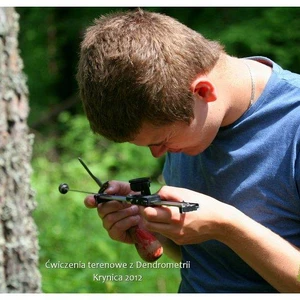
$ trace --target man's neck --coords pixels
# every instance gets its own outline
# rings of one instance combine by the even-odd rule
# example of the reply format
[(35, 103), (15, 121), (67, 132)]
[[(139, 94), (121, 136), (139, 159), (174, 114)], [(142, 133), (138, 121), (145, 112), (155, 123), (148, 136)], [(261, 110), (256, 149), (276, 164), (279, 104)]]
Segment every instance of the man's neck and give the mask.
[(218, 63), (208, 76), (214, 83), (218, 92), (218, 96), (219, 100), (224, 102), (223, 106), (225, 110), (222, 126), (227, 126), (234, 122), (244, 114), (249, 108), (258, 99), (265, 87), (271, 74), (272, 70), (270, 67), (253, 60), (241, 59), (226, 55), (222, 55)]

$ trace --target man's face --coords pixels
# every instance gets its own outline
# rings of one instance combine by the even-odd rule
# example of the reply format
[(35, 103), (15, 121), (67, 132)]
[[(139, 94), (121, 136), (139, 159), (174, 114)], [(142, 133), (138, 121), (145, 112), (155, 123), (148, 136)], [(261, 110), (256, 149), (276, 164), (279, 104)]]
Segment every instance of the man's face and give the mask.
[(131, 143), (140, 146), (148, 146), (151, 152), (154, 157), (159, 157), (168, 152), (174, 152), (172, 153), (181, 152), (191, 156), (196, 155), (202, 152), (211, 144), (217, 133), (221, 125), (222, 119), (222, 115), (215, 109), (211, 109), (207, 103), (200, 101), (195, 105), (195, 117), (189, 125), (183, 122), (176, 122), (172, 124), (160, 127), (156, 127), (150, 124), (145, 123), (140, 132)]

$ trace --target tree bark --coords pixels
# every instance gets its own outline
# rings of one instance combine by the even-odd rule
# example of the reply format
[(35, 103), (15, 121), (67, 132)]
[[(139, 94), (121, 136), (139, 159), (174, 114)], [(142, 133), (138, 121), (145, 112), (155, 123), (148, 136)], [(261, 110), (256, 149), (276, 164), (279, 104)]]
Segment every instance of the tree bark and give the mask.
[(19, 17), (14, 8), (0, 8), (0, 293), (33, 293), (41, 291), (41, 277), (38, 268), (38, 250), (37, 229), (33, 219), (32, 213), (36, 206), (34, 195), (30, 182), (33, 135), (29, 134), (27, 119), (29, 111), (26, 78), (22, 71), (23, 63), (19, 55), (18, 45)]

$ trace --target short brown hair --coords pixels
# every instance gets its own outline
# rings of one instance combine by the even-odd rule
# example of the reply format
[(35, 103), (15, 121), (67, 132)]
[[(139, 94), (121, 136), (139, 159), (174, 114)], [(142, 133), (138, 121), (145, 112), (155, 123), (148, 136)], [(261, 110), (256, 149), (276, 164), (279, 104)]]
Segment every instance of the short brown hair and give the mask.
[(92, 130), (111, 140), (119, 142), (131, 141), (139, 131), (144, 121), (156, 126), (166, 125), (176, 121), (190, 122), (193, 117), (193, 100), (190, 85), (197, 74), (209, 72), (217, 62), (223, 47), (218, 42), (207, 40), (203, 36), (170, 17), (160, 14), (137, 9), (132, 11), (113, 13), (95, 20), (95, 24), (87, 29), (82, 42), (77, 77), (80, 93), (84, 108)]

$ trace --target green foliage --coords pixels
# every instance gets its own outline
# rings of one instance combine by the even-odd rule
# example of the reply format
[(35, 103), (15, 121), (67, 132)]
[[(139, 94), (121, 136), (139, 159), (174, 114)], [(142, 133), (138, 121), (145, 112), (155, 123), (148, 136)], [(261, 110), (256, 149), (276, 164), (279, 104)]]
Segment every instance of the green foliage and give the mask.
[[(261, 8), (256, 8), (257, 13), (251, 17), (245, 18), (239, 22), (231, 24), (223, 29), (220, 35), (222, 42), (227, 46), (227, 50), (231, 53), (238, 56), (249, 56), (258, 55), (268, 57), (294, 72), (300, 72), (299, 62), (300, 63), (298, 47), (300, 40), (300, 25), (296, 16), (299, 12), (299, 8), (277, 7), (267, 9)], [(241, 8), (241, 15), (245, 15), (250, 12), (249, 8)]]
[[(159, 175), (160, 171), (158, 171), (162, 165), (162, 160), (155, 159), (151, 156), (148, 147), (140, 148), (128, 143), (113, 143), (99, 136), (92, 134), (85, 116), (81, 115), (72, 115), (67, 112), (62, 112), (58, 118), (59, 122), (64, 123), (66, 130), (63, 139), (58, 139), (56, 145), (60, 153), (60, 158), (67, 162), (71, 159), (73, 162), (78, 157), (82, 157), (84, 161), (88, 162), (90, 168), (96, 172), (103, 182), (112, 178), (120, 180), (127, 180), (136, 177), (151, 177)], [(76, 169), (72, 170), (72, 165), (64, 164), (66, 172), (77, 172), (83, 170), (81, 165), (76, 161)], [(91, 181), (87, 175), (86, 178)]]

